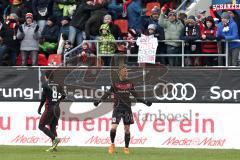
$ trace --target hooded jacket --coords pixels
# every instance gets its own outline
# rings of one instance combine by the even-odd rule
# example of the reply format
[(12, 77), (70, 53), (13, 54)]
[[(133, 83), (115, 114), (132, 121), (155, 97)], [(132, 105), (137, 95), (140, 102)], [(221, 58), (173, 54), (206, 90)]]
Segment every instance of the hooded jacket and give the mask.
[[(224, 23), (219, 23), (218, 26), (217, 37), (222, 37), (222, 36), (227, 40), (234, 40), (239, 39), (238, 28), (237, 24), (234, 22), (232, 18), (230, 18), (229, 21), (228, 25), (225, 28), (223, 24)], [(234, 42), (230, 42), (229, 44), (229, 48), (232, 49), (240, 47), (240, 43)], [(227, 27), (227, 31), (225, 30)]]
[[(114, 54), (115, 52), (116, 46), (114, 42), (115, 40), (114, 36), (110, 33), (110, 29), (108, 24), (103, 24), (102, 26), (101, 24), (100, 31), (101, 36), (99, 38), (100, 42), (99, 44), (100, 54)], [(104, 35), (101, 33), (103, 29), (106, 30), (107, 30), (107, 34), (105, 35)]]
[[(202, 35), (206, 35), (206, 40), (216, 40), (217, 27), (215, 26), (214, 19), (210, 16), (206, 18), (206, 21), (208, 21), (212, 22), (212, 27), (210, 28), (209, 29), (205, 23), (205, 25), (203, 29), (202, 27), (201, 34), (201, 38), (202, 36)], [(216, 42), (203, 42), (201, 46), (202, 52), (205, 53), (218, 53), (218, 49), (217, 44)]]

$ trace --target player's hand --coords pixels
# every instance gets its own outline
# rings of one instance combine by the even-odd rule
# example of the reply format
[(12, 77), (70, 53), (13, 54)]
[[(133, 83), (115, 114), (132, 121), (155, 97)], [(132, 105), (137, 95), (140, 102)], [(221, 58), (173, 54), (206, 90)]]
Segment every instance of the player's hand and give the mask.
[(98, 106), (100, 102), (98, 101), (94, 101), (94, 106), (97, 107)]
[(149, 101), (145, 101), (145, 103), (147, 106), (151, 106), (152, 104), (153, 103)]

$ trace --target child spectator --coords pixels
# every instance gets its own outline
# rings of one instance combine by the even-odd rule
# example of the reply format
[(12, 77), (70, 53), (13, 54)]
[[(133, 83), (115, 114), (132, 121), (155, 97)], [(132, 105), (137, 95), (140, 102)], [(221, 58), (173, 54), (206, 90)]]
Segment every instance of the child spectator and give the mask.
[[(102, 54), (114, 54), (115, 52), (116, 46), (114, 42), (115, 40), (114, 36), (111, 34), (110, 29), (108, 24), (105, 24), (101, 25), (100, 29), (100, 33), (99, 42), (100, 40), (99, 47), (99, 51), (100, 49), (99, 53)], [(103, 57), (105, 65), (109, 65), (111, 58), (112, 57)]]
[[(216, 40), (217, 27), (215, 25), (213, 17), (209, 16), (206, 19), (206, 24), (201, 32), (201, 39), (204, 40)], [(216, 42), (203, 42), (201, 46), (201, 50), (203, 54), (216, 54), (218, 53), (218, 49), (217, 44)], [(216, 66), (218, 62), (217, 61), (217, 57), (203, 57), (203, 65), (206, 66)]]

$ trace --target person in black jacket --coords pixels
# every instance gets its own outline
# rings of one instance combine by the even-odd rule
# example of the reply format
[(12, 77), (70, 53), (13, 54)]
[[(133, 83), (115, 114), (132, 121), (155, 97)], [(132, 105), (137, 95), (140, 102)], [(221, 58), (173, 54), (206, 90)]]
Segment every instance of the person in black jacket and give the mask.
[(77, 8), (72, 18), (72, 20), (70, 24), (69, 31), (69, 36), (68, 38), (71, 42), (73, 44), (75, 43), (75, 39), (76, 37), (76, 41), (77, 45), (81, 44), (85, 36), (84, 37), (85, 31), (84, 33), (85, 27), (85, 25), (88, 19), (90, 18), (92, 10), (93, 11), (102, 8), (103, 5), (101, 4), (94, 4), (94, 2), (90, 0), (83, 0), (83, 2), (78, 4), (77, 7)]
[(7, 54), (10, 58), (10, 65), (15, 66), (16, 64), (16, 59), (17, 55), (19, 52), (20, 44), (18, 39), (17, 38), (17, 31), (19, 26), (18, 17), (15, 13), (11, 13), (8, 17), (5, 23), (6, 27), (6, 28), (5, 32), (2, 35), (3, 40), (7, 50), (6, 51)]
[(6, 45), (4, 43), (4, 39), (3, 39), (5, 31), (6, 31), (6, 27), (4, 23), (3, 18), (4, 17), (0, 16), (0, 66), (4, 65), (3, 64), (2, 59), (3, 61), (3, 57), (6, 51)]
[(52, 16), (53, 1), (51, 0), (33, 0), (32, 3), (32, 8), (34, 19), (36, 20), (39, 27), (40, 33), (41, 33), (43, 29), (46, 24), (47, 19), (51, 14)]
[(40, 47), (42, 50), (46, 55), (48, 58), (48, 55), (54, 51), (56, 49), (58, 40), (59, 32), (59, 28), (57, 24), (56, 23), (56, 18), (54, 16), (50, 16), (47, 21), (47, 25), (44, 28), (41, 34), (41, 43)]

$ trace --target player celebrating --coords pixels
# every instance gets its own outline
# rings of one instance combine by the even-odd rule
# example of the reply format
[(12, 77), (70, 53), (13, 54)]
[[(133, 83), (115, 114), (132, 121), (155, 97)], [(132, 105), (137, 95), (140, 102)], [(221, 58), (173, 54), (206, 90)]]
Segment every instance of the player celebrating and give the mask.
[[(42, 77), (43, 84), (42, 85), (43, 90), (42, 95), (41, 102), (38, 109), (38, 114), (40, 114), (41, 116), (41, 110), (45, 102), (45, 109), (42, 115), (40, 119), (39, 125), (39, 129), (44, 132), (47, 136), (51, 138), (52, 142), (52, 147), (51, 147), (45, 151), (56, 151), (56, 148), (61, 139), (57, 138), (56, 126), (58, 125), (58, 121), (60, 116), (60, 110), (59, 105), (60, 101), (64, 99), (65, 98), (65, 94), (62, 89), (61, 91), (61, 98), (55, 101), (54, 100), (52, 94), (53, 96), (53, 91), (49, 84), (48, 85), (49, 77), (47, 74)], [(50, 125), (50, 129), (47, 128), (46, 125)]]
[(102, 97), (99, 101), (95, 101), (94, 104), (96, 107), (101, 102), (107, 98), (113, 93), (114, 95), (114, 107), (112, 115), (112, 124), (110, 132), (111, 143), (112, 143), (108, 150), (109, 154), (113, 154), (115, 149), (115, 145), (114, 142), (118, 125), (121, 119), (123, 119), (125, 134), (125, 139), (124, 137), (125, 142), (125, 146), (124, 151), (125, 154), (129, 154), (129, 148), (128, 150), (130, 139), (130, 124), (134, 124), (133, 117), (133, 116), (131, 108), (131, 100), (130, 95), (134, 96), (138, 102), (141, 102), (147, 105), (147, 106), (151, 106), (152, 103), (138, 98), (137, 94), (135, 91), (133, 83), (132, 83), (127, 79), (128, 75), (128, 72), (126, 67), (124, 66), (120, 66), (118, 70), (118, 76), (117, 81), (113, 83), (111, 87)]

